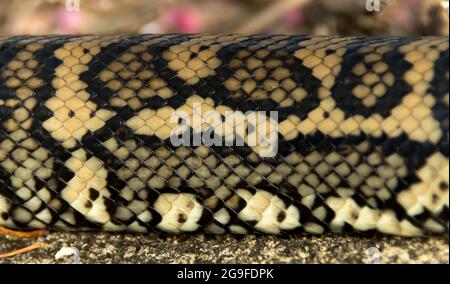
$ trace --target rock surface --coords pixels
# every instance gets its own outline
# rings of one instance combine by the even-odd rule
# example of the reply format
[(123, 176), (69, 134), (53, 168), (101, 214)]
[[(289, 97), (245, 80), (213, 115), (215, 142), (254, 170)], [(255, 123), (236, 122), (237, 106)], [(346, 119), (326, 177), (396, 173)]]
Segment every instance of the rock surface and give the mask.
[(322, 236), (298, 236), (282, 237), (261, 235), (237, 236), (188, 235), (166, 236), (155, 234), (146, 235), (101, 233), (95, 232), (69, 233), (52, 232), (48, 235), (37, 239), (22, 239), (0, 236), (0, 253), (11, 251), (28, 245), (36, 241), (44, 243), (46, 247), (12, 257), (0, 259), (0, 263), (55, 263), (78, 262), (77, 258), (67, 256), (56, 261), (55, 256), (63, 248), (64, 253), (71, 250), (67, 248), (76, 248), (73, 251), (79, 251), (79, 262), (84, 263), (239, 263), (371, 263), (375, 262), (386, 263), (449, 263), (449, 246), (448, 239), (442, 238), (363, 237), (359, 236), (326, 235)]

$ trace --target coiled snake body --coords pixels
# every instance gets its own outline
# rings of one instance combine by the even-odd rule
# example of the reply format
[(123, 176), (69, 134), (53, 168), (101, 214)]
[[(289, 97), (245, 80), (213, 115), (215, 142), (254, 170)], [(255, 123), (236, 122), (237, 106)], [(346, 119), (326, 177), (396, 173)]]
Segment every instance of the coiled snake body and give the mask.
[[(379, 233), (413, 236), (448, 233), (449, 205), (449, 125), (448, 38), (263, 36), (229, 35), (170, 35), (88, 36), (27, 36), (0, 38), (0, 226), (18, 229), (48, 228), (66, 230), (82, 230), (190, 232), (201, 230), (214, 233), (300, 233), (348, 232)], [(273, 155), (262, 155), (263, 142), (252, 144), (234, 130), (224, 130), (228, 111), (239, 111), (246, 118), (254, 111), (265, 113), (264, 122), (276, 123), (276, 150)], [(220, 142), (242, 140), (242, 144), (215, 144), (177, 145), (170, 139), (174, 129), (183, 121), (189, 139), (209, 131)], [(189, 118), (212, 111), (219, 114), (219, 121), (171, 120), (172, 115), (182, 110)], [(245, 134), (256, 133), (261, 120), (252, 123), (245, 121)], [(271, 111), (277, 115), (276, 121), (270, 115)]]

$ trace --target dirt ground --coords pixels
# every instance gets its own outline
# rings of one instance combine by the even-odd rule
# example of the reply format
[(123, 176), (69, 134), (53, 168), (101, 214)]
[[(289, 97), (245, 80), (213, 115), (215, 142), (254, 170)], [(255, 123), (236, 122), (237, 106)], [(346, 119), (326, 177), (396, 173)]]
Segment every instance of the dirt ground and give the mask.
[[(229, 235), (223, 236), (204, 235), (200, 234), (192, 235), (166, 236), (151, 234), (147, 235), (102, 233), (94, 232), (72, 233), (53, 232), (36, 240), (30, 239), (20, 239), (0, 236), (0, 253), (10, 251), (27, 246), (35, 241), (44, 243), (45, 247), (9, 258), (0, 259), (0, 263), (65, 263), (69, 262), (94, 263), (179, 263), (183, 264), (198, 263), (376, 263), (449, 263), (449, 246), (448, 239), (440, 238), (365, 237), (336, 235), (279, 237), (275, 236), (251, 235), (242, 237)], [(70, 256), (56, 260), (55, 255), (64, 247), (76, 248), (79, 252), (79, 261)]]

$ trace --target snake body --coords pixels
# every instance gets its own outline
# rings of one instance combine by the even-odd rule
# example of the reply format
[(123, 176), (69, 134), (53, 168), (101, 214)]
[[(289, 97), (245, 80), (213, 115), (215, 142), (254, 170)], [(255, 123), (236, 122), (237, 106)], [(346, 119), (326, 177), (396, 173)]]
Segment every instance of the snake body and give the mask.
[[(220, 35), (24, 36), (0, 38), (0, 226), (16, 229), (95, 230), (174, 233), (199, 231), (242, 234), (256, 232), (279, 234), (290, 233), (360, 232), (411, 236), (448, 235), (449, 208), (449, 96), (448, 37), (326, 37), (224, 34)], [(276, 126), (276, 151), (271, 155), (260, 154), (266, 145), (260, 141), (252, 144), (233, 129), (226, 130), (226, 113), (235, 111), (245, 118), (257, 112), (265, 115), (262, 120), (244, 123), (246, 136), (259, 131), (263, 121)], [(183, 122), (189, 139), (208, 133), (224, 144), (177, 145), (171, 139), (174, 129)], [(192, 119), (196, 114), (218, 113), (219, 120), (203, 121), (197, 124), (185, 119), (174, 121), (170, 118), (180, 110)]]

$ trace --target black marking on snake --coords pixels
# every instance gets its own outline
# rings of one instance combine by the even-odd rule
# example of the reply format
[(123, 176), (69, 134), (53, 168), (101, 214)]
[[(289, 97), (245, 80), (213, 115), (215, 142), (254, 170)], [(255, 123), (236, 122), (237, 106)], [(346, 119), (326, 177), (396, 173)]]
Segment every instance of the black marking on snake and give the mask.
[[(126, 186), (126, 182), (119, 177), (115, 171), (124, 166), (124, 162), (117, 158), (113, 153), (103, 146), (103, 142), (113, 137), (117, 137), (119, 142), (123, 147), (123, 141), (136, 137), (131, 130), (123, 122), (136, 115), (136, 112), (127, 106), (120, 108), (112, 108), (107, 102), (116, 95), (96, 76), (110, 64), (116, 60), (118, 56), (126, 51), (133, 46), (151, 39), (156, 38), (156, 36), (143, 37), (138, 36), (130, 40), (129, 38), (110, 45), (104, 48), (88, 66), (89, 70), (79, 75), (81, 79), (88, 84), (87, 90), (91, 96), (90, 100), (96, 103), (99, 108), (107, 108), (117, 113), (114, 117), (107, 121), (104, 127), (98, 130), (94, 133), (87, 133), (82, 139), (82, 143), (86, 149), (95, 154), (100, 159), (105, 161), (105, 166), (108, 170), (107, 183), (107, 187), (112, 196), (108, 197), (115, 202), (110, 202), (107, 210), (110, 214), (112, 220), (114, 221), (114, 213), (117, 207), (121, 205), (128, 206), (128, 202), (119, 196), (119, 191)], [(149, 209), (153, 217), (151, 223), (144, 226), (148, 229), (155, 226), (160, 222), (162, 217), (153, 209)], [(148, 194), (151, 200), (147, 200), (151, 205), (156, 201), (158, 194), (152, 189), (148, 189), (149, 192), (153, 192), (156, 194)], [(143, 68), (148, 68), (148, 64), (145, 63)], [(164, 42), (157, 47), (159, 48), (164, 45)], [(144, 142), (147, 137), (143, 137)], [(143, 226), (143, 221), (139, 223)], [(152, 46), (147, 49), (150, 51)]]
[[(12, 206), (9, 212), (12, 212), (19, 207), (25, 210), (30, 211), (21, 205), (25, 202), (19, 198), (15, 193), (10, 179), (12, 174), (7, 172), (0, 166), (0, 175), (1, 187), (0, 194), (12, 201)], [(38, 39), (42, 37), (34, 37), (26, 36), (24, 37), (16, 37), (1, 46), (0, 51), (0, 66), (7, 66), (9, 62), (15, 58), (17, 54), (25, 48), (26, 44), (17, 45), (15, 44), (25, 39), (30, 39), (34, 38)], [(13, 98), (15, 90), (10, 89), (6, 87), (4, 80), (0, 76), (0, 99)], [(42, 59), (41, 54), (44, 53), (47, 55), (48, 50), (52, 50), (51, 48), (47, 49), (51, 42), (46, 44), (46, 48), (38, 50), (36, 53), (36, 59), (41, 67), (48, 61)], [(52, 72), (46, 73), (47, 70), (36, 69), (39, 70), (35, 73), (35, 77), (41, 78), (46, 82), (50, 82), (45, 80), (50, 79), (48, 76), (41, 76), (44, 74), (52, 74)], [(51, 226), (57, 221), (58, 214), (51, 208), (47, 206), (52, 215), (51, 221), (47, 225)], [(8, 135), (5, 128), (0, 123), (0, 141), (7, 139)], [(36, 119), (33, 119), (32, 125), (29, 131), (33, 139), (33, 130), (37, 128), (36, 124), (40, 122)], [(27, 228), (27, 224), (22, 224), (13, 218), (11, 218), (15, 223), (16, 225)], [(8, 116), (4, 115), (6, 120), (12, 113), (11, 109), (8, 111), (4, 111)], [(42, 185), (44, 182), (36, 182), (36, 186)], [(4, 52), (4, 48), (13, 49), (7, 52)], [(44, 146), (41, 140), (37, 140), (41, 146)], [(35, 92), (39, 98), (39, 88)], [(61, 39), (55, 39), (55, 41), (64, 41)], [(36, 187), (36, 192), (41, 189)], [(55, 45), (55, 51), (59, 46)], [(39, 108), (37, 105), (33, 111)], [(66, 204), (68, 209), (70, 205)], [(18, 144), (14, 147), (17, 148)]]
[[(336, 102), (336, 106), (345, 112), (347, 118), (358, 114), (367, 117), (371, 116), (376, 113), (385, 118), (390, 115), (392, 109), (396, 106), (401, 103), (403, 97), (407, 94), (411, 92), (412, 88), (404, 80), (404, 74), (413, 66), (405, 60), (404, 56), (399, 49), (402, 45), (410, 43), (414, 39), (406, 38), (397, 38), (397, 42), (391, 45), (395, 49), (384, 54), (382, 58), (385, 63), (393, 67), (388, 70), (394, 74), (394, 85), (387, 89), (387, 93), (383, 96), (376, 99), (375, 105), (368, 107), (363, 104), (360, 99), (353, 95), (353, 88), (358, 85), (362, 84), (361, 77), (355, 75), (352, 71), (357, 64), (363, 62), (364, 55), (356, 50), (372, 43), (376, 43), (382, 40), (382, 38), (374, 38), (369, 40), (362, 38), (353, 42), (348, 45), (346, 53), (343, 57), (342, 66), (341, 70), (336, 79), (336, 82), (332, 89), (332, 95)], [(368, 64), (367, 68), (371, 70), (373, 64)]]
[[(54, 52), (72, 39), (79, 36), (68, 36), (59, 38), (54, 41), (47, 43), (45, 48), (37, 51), (35, 58), (40, 62), (39, 66), (43, 66), (35, 76), (47, 83), (40, 89), (36, 90), (36, 96), (40, 103), (35, 107), (34, 111), (38, 119), (34, 119), (30, 131), (30, 135), (52, 154), (54, 158), (54, 166), (53, 170), (55, 174), (51, 176), (57, 180), (57, 188), (47, 188), (51, 192), (55, 190), (52, 194), (58, 195), (65, 187), (67, 183), (75, 174), (63, 164), (72, 156), (71, 152), (83, 147), (78, 143), (73, 149), (69, 150), (65, 148), (49, 134), (47, 130), (42, 126), (42, 122), (52, 117), (52, 112), (41, 102), (45, 102), (55, 94), (55, 90), (50, 84), (55, 76), (54, 69), (63, 62), (53, 55)], [(72, 210), (75, 218), (75, 224), (73, 225), (62, 219), (52, 218), (53, 224), (59, 221), (63, 222), (66, 226), (73, 227), (84, 227), (97, 229), (101, 227), (86, 220), (85, 216), (75, 210)], [(49, 211), (55, 214), (54, 217), (65, 212), (71, 208), (70, 203), (59, 197), (60, 207), (55, 213), (55, 209), (48, 207)], [(35, 178), (36, 185), (45, 186), (42, 182)], [(40, 191), (40, 188), (35, 189)], [(48, 180), (44, 182), (47, 184)]]
[[(264, 105), (270, 104), (270, 101), (264, 102), (260, 102), (260, 106), (258, 109), (258, 103), (254, 101), (254, 104), (249, 104), (248, 97), (242, 94), (242, 97), (238, 97), (234, 98), (232, 92), (225, 88), (224, 83), (226, 80), (234, 76), (236, 70), (234, 70), (224, 64), (223, 66), (218, 67), (215, 71), (215, 75), (204, 78), (195, 86), (196, 93), (205, 98), (209, 97), (213, 99), (216, 105), (223, 105), (228, 106), (235, 110), (239, 110), (243, 112), (260, 109), (265, 110)], [(253, 46), (260, 40), (264, 40), (270, 38), (267, 36), (250, 36), (249, 38), (238, 43), (229, 45), (224, 47), (217, 52), (217, 58), (224, 63), (228, 62), (234, 58), (239, 51), (248, 49), (249, 47)], [(274, 43), (279, 42), (279, 40), (274, 42)]]
[(440, 123), (440, 127), (442, 132), (442, 136), (437, 144), (438, 149), (445, 157), (449, 157), (449, 106), (444, 103), (444, 99), (449, 93), (449, 82), (448, 84), (449, 76), (449, 49), (441, 53), (438, 60), (434, 63), (434, 75), (433, 79), (430, 84), (428, 92), (432, 94), (435, 97), (436, 101), (435, 105), (432, 108), (432, 112), (434, 119)]
[[(127, 106), (120, 108), (111, 107), (107, 102), (116, 95), (98, 78), (97, 74), (106, 69), (108, 65), (117, 60), (117, 58), (131, 47), (155, 38), (158, 36), (137, 36), (129, 38), (121, 39), (117, 43), (113, 43), (102, 49), (98, 55), (88, 64), (88, 71), (81, 73), (80, 78), (89, 86), (85, 89), (90, 95), (90, 100), (96, 104), (98, 109), (103, 108), (116, 112), (116, 115), (106, 122), (105, 126), (93, 133), (89, 132), (82, 137), (82, 144), (85, 149), (103, 161), (108, 172), (107, 179), (107, 187), (111, 195), (107, 198), (105, 197), (107, 205), (107, 212), (110, 214), (112, 222), (121, 223), (114, 218), (117, 207), (122, 205), (126, 206), (128, 202), (119, 196), (120, 190), (126, 186), (126, 182), (119, 178), (116, 172), (119, 168), (123, 166), (124, 162), (119, 159), (102, 144), (112, 137), (118, 137), (122, 142), (133, 136), (131, 130), (124, 125), (124, 121), (136, 115), (136, 112)], [(126, 221), (130, 224), (137, 219)], [(127, 138), (119, 134), (126, 134)]]
[(147, 49), (154, 57), (151, 63), (152, 68), (157, 75), (167, 83), (166, 87), (170, 88), (175, 93), (172, 97), (165, 100), (157, 95), (147, 99), (143, 100), (145, 108), (157, 109), (167, 105), (175, 109), (185, 103), (186, 96), (182, 95), (187, 93), (188, 89), (186, 82), (178, 77), (176, 72), (171, 71), (166, 62), (162, 57), (163, 52), (169, 50), (171, 46), (175, 46), (183, 42), (189, 41), (193, 36), (188, 35), (184, 35), (178, 37), (168, 38), (167, 40), (156, 45), (149, 46)]
[[(25, 39), (32, 38), (32, 36), (17, 36), (8, 39), (0, 45), (0, 65), (1, 67), (0, 69), (3, 73), (3, 68), (9, 64), (24, 47), (24, 45), (18, 45), (19, 42)], [(8, 88), (5, 83), (3, 76), (0, 76), (0, 99), (6, 100), (14, 97), (15, 90)], [(1, 121), (5, 120), (11, 115), (9, 107), (0, 106), (0, 119)], [(3, 127), (0, 123), (0, 131)]]
[[(317, 89), (320, 85), (320, 81), (313, 76), (311, 70), (302, 65), (302, 61), (293, 56), (293, 53), (300, 48), (299, 43), (310, 38), (303, 36), (291, 37), (291, 42), (285, 48), (290, 54), (277, 54), (277, 52), (272, 52), (267, 56), (267, 60), (272, 59), (281, 60), (290, 72), (290, 76), (297, 85), (297, 87), (305, 87), (309, 92), (308, 96), (303, 100), (292, 107), (280, 107), (276, 102), (269, 98), (255, 101), (250, 99), (251, 94), (247, 94), (242, 90), (240, 96), (235, 97), (233, 93), (225, 88), (223, 84), (228, 79), (233, 77), (236, 71), (227, 66), (219, 67), (216, 71), (216, 75), (204, 78), (204, 83), (200, 82), (199, 85), (207, 91), (204, 91), (200, 88), (196, 90), (200, 95), (204, 94), (214, 100), (217, 105), (223, 105), (231, 107), (234, 110), (239, 110), (243, 112), (252, 111), (278, 111), (280, 121), (284, 121), (288, 114), (296, 113), (302, 120), (312, 110), (318, 106), (317, 93)], [(250, 39), (239, 43), (239, 44), (227, 46), (217, 52), (217, 57), (223, 62), (228, 62), (235, 58), (238, 50), (245, 50), (249, 47), (254, 46), (257, 41), (266, 38), (254, 37), (250, 37)], [(259, 81), (254, 78), (257, 88), (261, 88), (263, 81)], [(277, 44), (285, 39), (281, 39), (270, 44)], [(252, 51), (262, 50), (268, 47), (262, 47)], [(247, 70), (251, 75), (253, 71)]]

